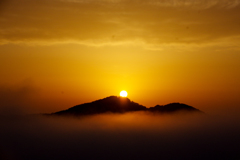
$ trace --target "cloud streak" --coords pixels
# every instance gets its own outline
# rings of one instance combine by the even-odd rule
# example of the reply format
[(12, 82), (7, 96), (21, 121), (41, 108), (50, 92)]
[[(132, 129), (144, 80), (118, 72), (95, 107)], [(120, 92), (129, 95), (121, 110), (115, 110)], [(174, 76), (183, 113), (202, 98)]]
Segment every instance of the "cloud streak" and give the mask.
[(212, 7), (229, 8), (237, 7), (239, 5), (240, 1), (238, 0), (229, 1), (227, 0), (168, 0), (170, 1), (164, 0), (154, 0), (153, 2), (162, 6), (175, 7), (182, 7), (180, 6), (187, 7), (191, 7), (199, 9), (206, 9)]
[(168, 7), (191, 7), (201, 9), (206, 9), (211, 7), (230, 8), (236, 7), (240, 4), (240, 0), (230, 0), (232, 1), (226, 0), (149, 0), (147, 1), (141, 0), (101, 0), (59, 0), (62, 1), (76, 3), (93, 3), (112, 4), (120, 4), (127, 3), (125, 4), (132, 3), (148, 5), (156, 5)]

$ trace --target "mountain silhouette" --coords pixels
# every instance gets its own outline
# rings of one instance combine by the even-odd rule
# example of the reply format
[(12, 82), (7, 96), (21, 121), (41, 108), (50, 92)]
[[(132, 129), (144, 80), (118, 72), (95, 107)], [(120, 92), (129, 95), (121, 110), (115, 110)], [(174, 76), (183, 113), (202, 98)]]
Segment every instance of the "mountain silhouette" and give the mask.
[(201, 111), (191, 106), (185, 104), (179, 103), (169, 103), (171, 104), (163, 105), (156, 105), (155, 107), (151, 107), (147, 110), (154, 112), (168, 113), (170, 112), (185, 111), (197, 111), (201, 112)]
[(157, 105), (153, 107), (148, 108), (144, 106), (130, 100), (130, 99), (123, 97), (111, 96), (103, 99), (98, 100), (88, 103), (77, 105), (66, 110), (59, 111), (51, 114), (56, 115), (76, 115), (74, 116), (83, 115), (89, 115), (105, 113), (123, 113), (137, 111), (145, 111), (157, 113), (170, 113), (180, 111), (202, 112), (201, 111), (195, 108), (185, 104), (177, 103), (172, 103), (165, 105)]
[(114, 113), (123, 113), (131, 111), (140, 111), (148, 109), (144, 106), (140, 105), (139, 104), (129, 100), (128, 98), (113, 96), (111, 96), (109, 97), (95, 101), (88, 103), (81, 104), (73, 107), (66, 110), (60, 111), (53, 114), (62, 115), (87, 115), (105, 113), (109, 112)]

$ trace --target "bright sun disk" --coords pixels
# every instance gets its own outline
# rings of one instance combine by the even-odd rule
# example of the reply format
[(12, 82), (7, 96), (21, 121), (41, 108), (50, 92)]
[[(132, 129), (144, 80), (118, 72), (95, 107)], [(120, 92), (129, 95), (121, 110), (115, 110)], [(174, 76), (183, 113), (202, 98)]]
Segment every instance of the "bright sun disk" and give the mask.
[(120, 92), (120, 96), (123, 97), (127, 97), (128, 93), (127, 92), (123, 90), (123, 91)]

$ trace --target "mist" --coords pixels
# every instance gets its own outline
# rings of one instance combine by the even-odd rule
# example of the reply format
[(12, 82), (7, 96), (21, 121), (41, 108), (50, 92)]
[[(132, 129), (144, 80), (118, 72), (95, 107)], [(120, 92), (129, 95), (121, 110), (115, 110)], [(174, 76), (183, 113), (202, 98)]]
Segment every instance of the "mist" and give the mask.
[(30, 113), (34, 110), (32, 106), (34, 97), (36, 97), (36, 96), (38, 92), (35, 86), (33, 86), (31, 80), (27, 79), (19, 83), (18, 83), (14, 85), (0, 85), (0, 115), (18, 115)]
[(238, 150), (240, 146), (240, 125), (239, 118), (233, 117), (227, 117), (213, 116), (205, 114), (186, 114), (182, 113), (176, 114), (153, 114), (141, 112), (133, 112), (135, 113), (117, 114), (106, 114), (91, 116), (84, 116), (79, 118), (54, 116), (36, 116), (38, 115), (1, 118), (0, 123), (0, 151), (1, 159), (11, 159), (15, 160), (38, 159), (239, 159), (240, 157)]

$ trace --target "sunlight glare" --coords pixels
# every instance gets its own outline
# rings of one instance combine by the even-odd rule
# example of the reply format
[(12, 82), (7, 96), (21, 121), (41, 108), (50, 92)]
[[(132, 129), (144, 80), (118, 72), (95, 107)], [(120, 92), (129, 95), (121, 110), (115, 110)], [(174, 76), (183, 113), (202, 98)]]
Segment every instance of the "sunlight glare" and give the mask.
[(128, 93), (127, 92), (123, 90), (123, 91), (120, 92), (120, 96), (123, 97), (127, 97)]

